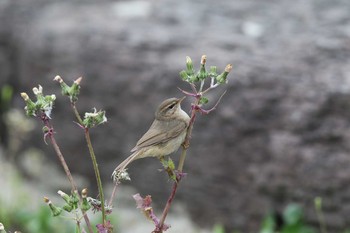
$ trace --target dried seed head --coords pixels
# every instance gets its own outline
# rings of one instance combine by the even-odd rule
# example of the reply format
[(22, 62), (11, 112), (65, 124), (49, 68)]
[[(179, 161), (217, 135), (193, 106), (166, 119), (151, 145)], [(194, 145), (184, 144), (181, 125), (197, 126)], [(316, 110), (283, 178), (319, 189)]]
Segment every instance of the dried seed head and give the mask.
[(232, 64), (228, 64), (225, 68), (225, 72), (229, 72), (228, 73), (232, 70)]
[(79, 85), (82, 79), (82, 77), (79, 77), (78, 79), (73, 82), (78, 85)]
[(202, 55), (201, 60), (201, 64), (204, 65), (206, 63), (207, 57), (206, 55)]

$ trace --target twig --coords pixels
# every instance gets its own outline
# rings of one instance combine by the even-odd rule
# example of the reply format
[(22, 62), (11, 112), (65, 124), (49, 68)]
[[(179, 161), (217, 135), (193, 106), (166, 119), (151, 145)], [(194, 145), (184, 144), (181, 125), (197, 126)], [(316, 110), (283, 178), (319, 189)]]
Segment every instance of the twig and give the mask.
[(85, 128), (85, 136), (87, 143), (90, 155), (91, 155), (91, 157), (94, 169), (98, 187), (99, 191), (99, 195), (101, 203), (102, 215), (102, 221), (105, 226), (106, 221), (106, 217), (104, 200), (104, 196), (101, 178), (100, 175), (96, 158), (92, 145), (88, 128)]
[[(69, 181), (71, 185), (73, 192), (76, 191), (76, 192), (81, 202), (81, 197), (78, 192), (77, 189), (77, 187), (66, 162), (62, 153), (57, 143), (53, 134), (53, 133), (50, 133), (46, 135), (48, 136), (59, 159)], [(90, 233), (93, 233), (93, 230), (89, 219), (85, 211), (81, 210), (82, 213), (87, 226)], [(42, 116), (41, 118), (45, 125), (47, 127), (53, 132), (53, 128), (50, 124), (48, 118), (47, 120), (46, 116)]]
[[(89, 151), (93, 165), (94, 170), (98, 187), (99, 191), (99, 195), (101, 203), (102, 216), (102, 220), (104, 226), (106, 222), (105, 204), (104, 195), (101, 178), (100, 175), (96, 158), (91, 141), (90, 135), (89, 132), (89, 128), (85, 127), (84, 126), (84, 131), (85, 137)], [(71, 103), (72, 108), (75, 115), (78, 121), (80, 126), (83, 126), (83, 121), (76, 107), (75, 103)]]
[(118, 184), (117, 180), (112, 191), (112, 193), (108, 203), (108, 206), (112, 206), (113, 205), (113, 201), (115, 197), (116, 193), (119, 183)]

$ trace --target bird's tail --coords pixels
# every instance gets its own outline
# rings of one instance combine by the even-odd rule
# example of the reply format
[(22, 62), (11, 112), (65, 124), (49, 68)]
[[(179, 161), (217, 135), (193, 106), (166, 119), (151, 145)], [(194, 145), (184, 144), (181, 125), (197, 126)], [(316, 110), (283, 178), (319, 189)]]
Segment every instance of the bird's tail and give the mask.
[(114, 174), (125, 169), (132, 161), (136, 160), (139, 154), (139, 151), (137, 151), (135, 152), (128, 157), (115, 168), (113, 174)]

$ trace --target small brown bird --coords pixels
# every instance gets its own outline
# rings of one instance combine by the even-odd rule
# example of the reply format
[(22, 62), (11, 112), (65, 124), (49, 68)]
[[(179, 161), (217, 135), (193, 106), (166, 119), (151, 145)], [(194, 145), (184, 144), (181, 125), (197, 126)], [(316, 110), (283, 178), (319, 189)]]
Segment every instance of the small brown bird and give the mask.
[(181, 145), (185, 139), (190, 119), (187, 113), (182, 110), (180, 105), (185, 97), (181, 98), (182, 99), (172, 98), (168, 99), (162, 102), (155, 113), (155, 119), (149, 129), (141, 138), (130, 152), (134, 152), (114, 169), (114, 174), (125, 169), (131, 162), (137, 159), (148, 157), (160, 157), (168, 155), (176, 151)]

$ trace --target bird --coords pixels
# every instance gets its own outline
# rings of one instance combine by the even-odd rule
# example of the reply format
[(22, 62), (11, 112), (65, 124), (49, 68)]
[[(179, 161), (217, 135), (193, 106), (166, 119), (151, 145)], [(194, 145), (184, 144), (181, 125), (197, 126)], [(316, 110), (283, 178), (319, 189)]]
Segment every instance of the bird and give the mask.
[(126, 167), (132, 162), (140, 158), (153, 157), (161, 158), (174, 152), (177, 151), (184, 141), (187, 133), (187, 129), (189, 125), (190, 119), (189, 115), (181, 109), (181, 103), (186, 97), (181, 98), (170, 98), (163, 101), (158, 107), (155, 113), (155, 119), (148, 130), (138, 141), (135, 147), (131, 149), (132, 154), (128, 157), (115, 168), (113, 174), (117, 174), (118, 172), (125, 171)]

